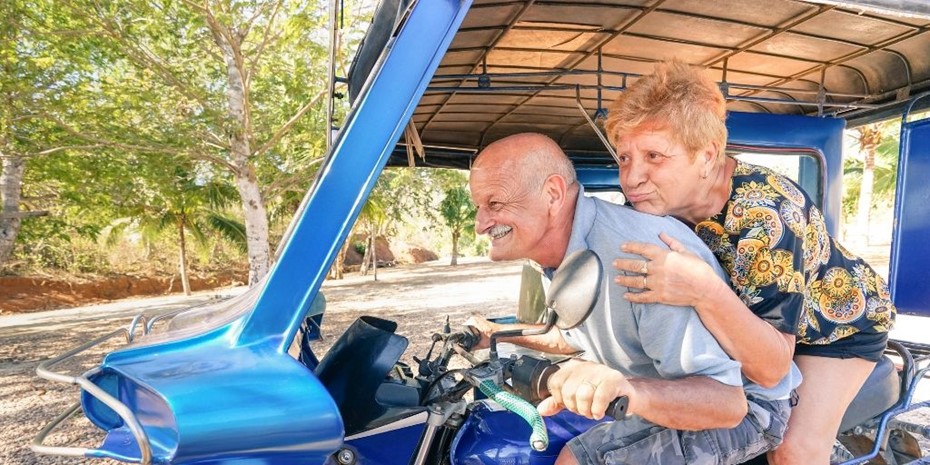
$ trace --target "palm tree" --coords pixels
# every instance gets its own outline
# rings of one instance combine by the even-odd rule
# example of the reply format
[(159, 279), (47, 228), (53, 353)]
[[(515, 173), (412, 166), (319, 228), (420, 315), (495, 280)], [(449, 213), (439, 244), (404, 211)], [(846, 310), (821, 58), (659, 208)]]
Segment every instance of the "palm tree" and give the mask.
[(128, 210), (129, 221), (119, 221), (112, 230), (108, 240), (113, 243), (120, 233), (131, 226), (137, 227), (145, 237), (150, 238), (170, 230), (175, 232), (179, 247), (178, 268), (185, 296), (191, 293), (188, 271), (188, 233), (200, 244), (207, 243), (207, 231), (216, 232), (246, 251), (245, 225), (223, 211), (238, 199), (235, 187), (221, 179), (197, 175), (184, 164), (176, 166), (154, 183), (147, 186), (153, 194), (143, 203), (138, 204)]
[(856, 240), (868, 244), (870, 228), (870, 212), (876, 200), (890, 198), (894, 191), (898, 148), (898, 142), (894, 132), (899, 125), (899, 121), (889, 121), (856, 127), (854, 133), (861, 159), (849, 159), (844, 170), (851, 188), (848, 192), (850, 196), (856, 196), (855, 220)]

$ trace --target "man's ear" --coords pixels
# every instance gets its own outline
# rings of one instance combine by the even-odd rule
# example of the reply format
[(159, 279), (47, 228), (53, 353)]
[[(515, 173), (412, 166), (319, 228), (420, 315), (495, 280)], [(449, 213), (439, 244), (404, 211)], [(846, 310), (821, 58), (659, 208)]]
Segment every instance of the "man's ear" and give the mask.
[(548, 176), (544, 182), (543, 192), (548, 202), (550, 210), (561, 208), (561, 207), (565, 202), (567, 194), (567, 185), (564, 178), (556, 173)]

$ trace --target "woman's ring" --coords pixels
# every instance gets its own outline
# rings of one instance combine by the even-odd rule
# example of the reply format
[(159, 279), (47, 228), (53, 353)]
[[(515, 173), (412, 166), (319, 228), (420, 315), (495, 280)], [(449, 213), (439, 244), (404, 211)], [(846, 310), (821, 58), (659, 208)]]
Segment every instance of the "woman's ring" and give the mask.
[(641, 268), (640, 271), (641, 274), (648, 274), (648, 261), (644, 260)]
[(644, 274), (643, 279), (642, 288), (645, 289), (647, 289), (647, 282), (646, 278), (647, 278)]

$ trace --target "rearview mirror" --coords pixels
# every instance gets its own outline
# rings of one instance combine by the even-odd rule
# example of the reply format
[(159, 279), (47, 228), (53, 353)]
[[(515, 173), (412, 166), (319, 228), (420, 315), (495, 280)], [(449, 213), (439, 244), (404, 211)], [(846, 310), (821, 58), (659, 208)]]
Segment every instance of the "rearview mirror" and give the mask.
[(600, 259), (593, 251), (585, 249), (569, 254), (555, 272), (547, 293), (545, 326), (540, 329), (521, 329), (498, 331), (490, 334), (490, 360), (498, 360), (497, 340), (502, 337), (538, 335), (547, 333), (554, 326), (563, 329), (570, 329), (579, 325), (590, 315), (599, 297), (603, 276)]
[(587, 249), (574, 252), (567, 257), (556, 271), (551, 282), (546, 303), (547, 310), (558, 316), (553, 323), (561, 329), (570, 329), (579, 325), (590, 315), (599, 297), (603, 272), (600, 259), (593, 251)]

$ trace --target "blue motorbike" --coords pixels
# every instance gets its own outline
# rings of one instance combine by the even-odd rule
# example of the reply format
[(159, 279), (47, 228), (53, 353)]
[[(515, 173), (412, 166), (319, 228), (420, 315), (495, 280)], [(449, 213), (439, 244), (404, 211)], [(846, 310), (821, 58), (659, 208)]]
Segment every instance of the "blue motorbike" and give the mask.
[[(619, 398), (608, 408), (609, 416), (597, 422), (565, 411), (543, 420), (532, 404), (548, 396), (545, 380), (558, 368), (557, 361), (537, 354), (500, 355), (498, 340), (506, 336), (540, 334), (556, 327), (567, 330), (581, 323), (590, 312), (601, 288), (602, 270), (599, 258), (588, 250), (571, 255), (554, 275), (546, 301), (545, 328), (492, 333), (487, 358), (480, 358), (471, 352), (479, 338), (469, 327), (453, 333), (448, 324), (431, 337), (432, 345), (423, 359), (415, 358), (417, 372), (400, 360), (408, 345), (407, 339), (395, 333), (396, 323), (368, 315), (355, 321), (319, 361), (309, 345), (319, 334), (323, 305), (312, 306), (314, 314), (306, 319), (298, 336), (301, 348), (298, 361), (266, 353), (242, 357), (227, 349), (210, 360), (182, 366), (160, 357), (160, 371), (130, 378), (127, 368), (95, 369), (74, 379), (52, 371), (51, 367), (100, 341), (94, 341), (40, 365), (39, 372), (43, 377), (74, 383), (84, 387), (83, 401), (54, 421), (37, 436), (32, 448), (37, 452), (69, 456), (106, 457), (128, 462), (185, 464), (294, 463), (445, 465), (488, 465), (492, 464), (551, 465), (567, 441), (602, 421), (623, 421), (627, 399)], [(915, 359), (909, 348), (893, 340), (889, 346), (899, 363), (885, 356), (846, 413), (838, 438), (835, 458), (847, 464), (873, 462), (896, 465), (926, 463), (915, 435), (930, 437), (927, 427), (896, 420), (897, 414), (930, 404), (911, 402), (915, 386), (930, 371), (928, 347), (910, 346), (923, 353)], [(252, 389), (248, 380), (234, 379), (243, 409), (227, 403), (223, 387), (201, 387), (219, 409), (204, 407), (199, 417), (191, 404), (207, 401), (196, 392), (189, 392), (194, 402), (157, 393), (171, 392), (165, 380), (179, 380), (194, 370), (215, 371), (219, 365), (229, 365), (229, 374), (258, 369), (263, 372), (261, 393)], [(43, 444), (50, 431), (79, 407), (108, 434), (102, 446), (96, 449), (50, 446)], [(168, 327), (182, 333), (186, 323), (217, 317), (214, 309), (204, 308), (132, 322), (149, 329), (160, 319), (169, 319)], [(248, 293), (219, 308), (234, 308), (250, 301)], [(128, 406), (104, 389), (133, 400)], [(278, 383), (269, 383), (268, 372), (276, 372)], [(291, 403), (295, 395), (304, 399), (299, 404)], [(765, 463), (762, 456), (752, 463)]]

